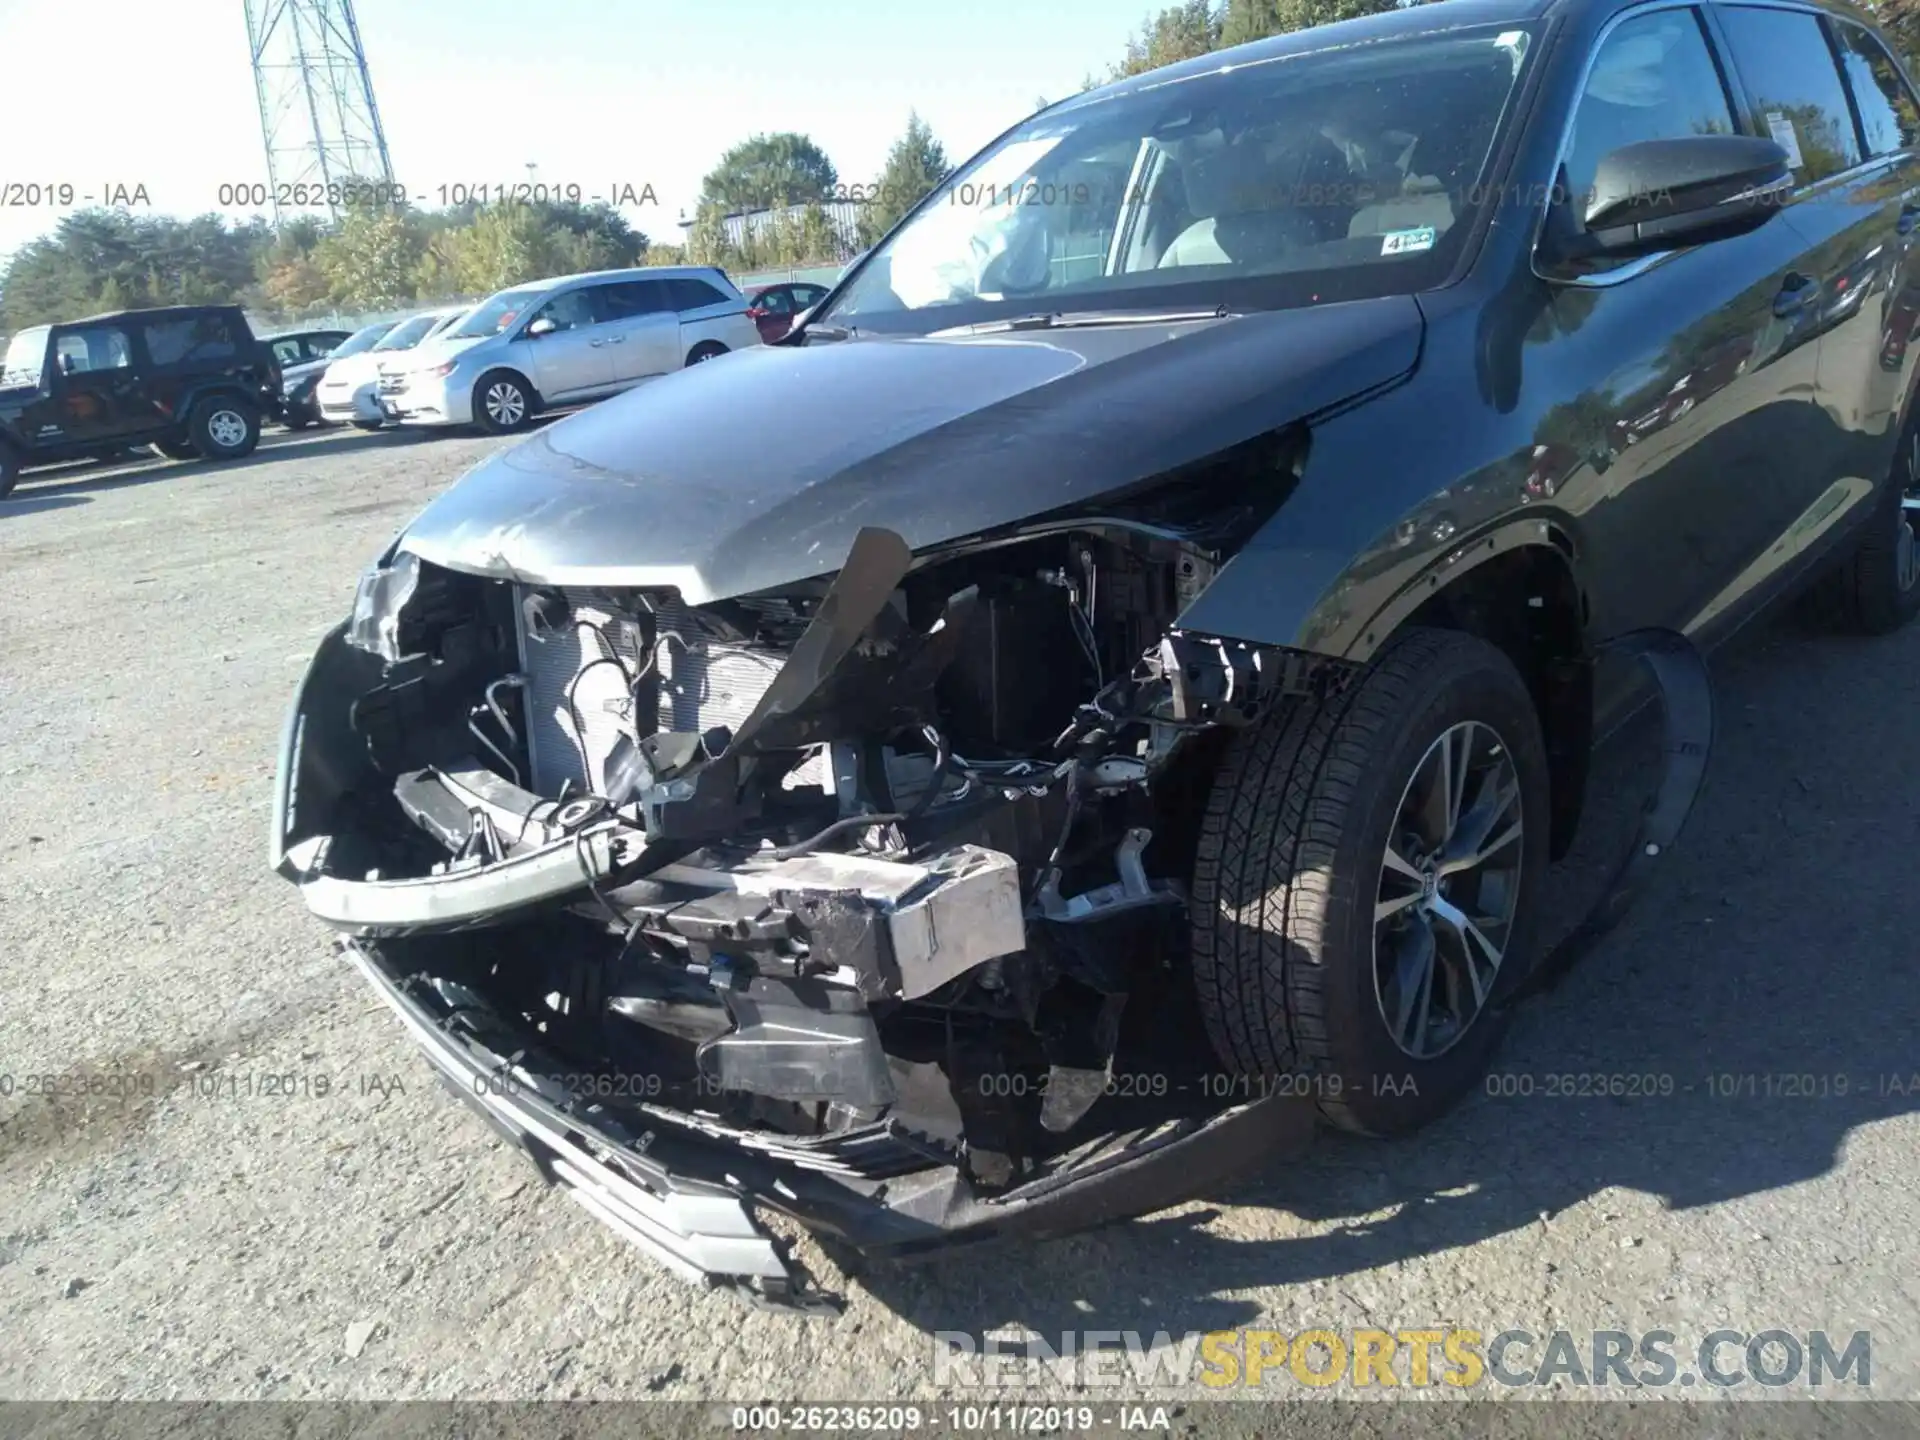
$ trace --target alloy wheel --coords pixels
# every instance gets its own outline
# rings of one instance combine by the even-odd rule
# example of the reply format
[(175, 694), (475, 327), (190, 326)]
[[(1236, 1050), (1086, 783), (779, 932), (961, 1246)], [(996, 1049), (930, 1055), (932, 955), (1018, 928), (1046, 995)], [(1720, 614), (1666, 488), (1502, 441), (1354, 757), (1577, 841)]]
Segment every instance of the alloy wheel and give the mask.
[(489, 418), (498, 425), (509, 428), (519, 424), (527, 412), (525, 397), (517, 386), (507, 381), (497, 381), (487, 389), (483, 402)]
[(245, 444), (248, 432), (246, 418), (233, 409), (219, 409), (210, 416), (207, 423), (208, 436), (216, 447), (222, 450), (235, 450)]
[(1463, 1037), (1487, 1006), (1508, 947), (1520, 891), (1524, 826), (1518, 773), (1507, 745), (1492, 727), (1474, 720), (1449, 726), (1426, 750), (1403, 790), (1381, 866), (1374, 922), (1374, 982), (1380, 1015), (1395, 1044), (1412, 1059), (1429, 1060), (1441, 1055)]

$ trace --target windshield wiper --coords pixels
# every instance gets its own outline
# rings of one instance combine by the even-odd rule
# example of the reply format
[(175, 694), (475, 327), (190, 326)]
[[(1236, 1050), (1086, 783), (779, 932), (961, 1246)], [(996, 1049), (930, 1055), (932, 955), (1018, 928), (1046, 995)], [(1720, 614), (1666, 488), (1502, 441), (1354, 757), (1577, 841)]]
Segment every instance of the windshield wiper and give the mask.
[(931, 332), (926, 338), (1048, 329), (1149, 324), (1169, 324), (1227, 318), (1230, 314), (1224, 305), (1204, 310), (1133, 310), (1094, 312), (1045, 312), (948, 328)]

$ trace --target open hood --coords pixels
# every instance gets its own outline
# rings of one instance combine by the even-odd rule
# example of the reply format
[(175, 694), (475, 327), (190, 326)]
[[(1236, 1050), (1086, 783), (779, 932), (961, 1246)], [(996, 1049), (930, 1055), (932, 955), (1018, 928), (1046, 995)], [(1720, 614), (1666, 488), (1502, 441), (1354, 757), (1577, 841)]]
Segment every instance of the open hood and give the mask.
[(445, 568), (535, 584), (674, 588), (692, 605), (835, 572), (863, 526), (892, 530), (915, 550), (1087, 503), (1405, 377), (1418, 358), (1423, 320), (1412, 297), (1400, 296), (1211, 320), (754, 348), (674, 374), (559, 423), (478, 466), (427, 508), (400, 538), (400, 547)]

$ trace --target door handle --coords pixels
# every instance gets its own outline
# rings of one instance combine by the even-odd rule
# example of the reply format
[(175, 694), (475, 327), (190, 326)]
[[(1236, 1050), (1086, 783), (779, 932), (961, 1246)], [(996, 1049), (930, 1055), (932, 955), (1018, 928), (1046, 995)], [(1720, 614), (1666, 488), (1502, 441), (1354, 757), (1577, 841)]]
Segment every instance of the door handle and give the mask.
[(1776, 317), (1785, 318), (1790, 317), (1807, 304), (1817, 293), (1817, 287), (1810, 278), (1798, 272), (1789, 272), (1784, 278), (1780, 289), (1773, 301), (1772, 310)]
[(1898, 215), (1897, 230), (1900, 235), (1910, 234), (1920, 223), (1920, 202), (1909, 202), (1902, 205)]

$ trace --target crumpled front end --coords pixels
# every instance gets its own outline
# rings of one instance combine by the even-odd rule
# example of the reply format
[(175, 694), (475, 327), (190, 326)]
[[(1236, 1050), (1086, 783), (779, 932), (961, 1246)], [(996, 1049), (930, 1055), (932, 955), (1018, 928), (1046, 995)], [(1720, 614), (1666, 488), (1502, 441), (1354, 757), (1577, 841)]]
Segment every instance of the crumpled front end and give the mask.
[(1175, 622), (1223, 558), (1198, 532), (1111, 518), (1028, 529), (916, 556), (890, 531), (863, 530), (838, 573), (767, 593), (687, 606), (672, 591), (558, 586), (457, 572), (398, 549), (364, 578), (352, 617), (324, 641), (287, 722), (270, 857), (395, 1008), (452, 1086), (592, 1211), (678, 1270), (782, 1303), (804, 1300), (808, 1286), (752, 1213), (772, 1206), (865, 1250), (908, 1255), (963, 1236), (1067, 1230), (1177, 1202), (1247, 1157), (1311, 1132), (1310, 1107), (1287, 1095), (1257, 1096), (1213, 1073), (1183, 964), (1186, 880), (1219, 728), (1321, 681), (1331, 662), (1181, 632)]

